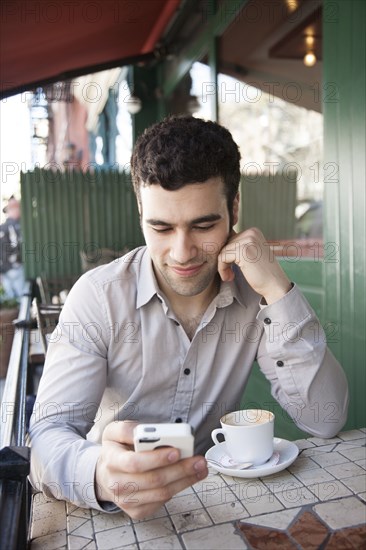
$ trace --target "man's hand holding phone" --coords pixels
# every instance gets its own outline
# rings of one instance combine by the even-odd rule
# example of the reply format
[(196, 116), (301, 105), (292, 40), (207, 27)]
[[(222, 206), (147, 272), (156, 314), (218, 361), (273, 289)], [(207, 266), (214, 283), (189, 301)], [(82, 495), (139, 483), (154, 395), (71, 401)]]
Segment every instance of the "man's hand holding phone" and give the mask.
[(134, 519), (141, 519), (150, 515), (176, 494), (207, 476), (208, 472), (206, 460), (201, 456), (194, 456), (182, 459), (177, 448), (169, 446), (163, 446), (141, 452), (134, 451), (134, 429), (139, 423), (119, 421), (110, 423), (103, 432), (102, 451), (97, 463), (95, 476), (96, 494), (99, 501), (113, 502)]

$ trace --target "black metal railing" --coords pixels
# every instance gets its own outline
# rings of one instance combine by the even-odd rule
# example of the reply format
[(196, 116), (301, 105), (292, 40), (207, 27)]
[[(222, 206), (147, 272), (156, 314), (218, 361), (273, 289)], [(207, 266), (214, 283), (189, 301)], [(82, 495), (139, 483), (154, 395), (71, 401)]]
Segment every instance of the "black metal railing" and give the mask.
[(0, 460), (0, 548), (8, 550), (23, 549), (27, 547), (29, 516), (29, 506), (30, 488), (28, 478), (30, 466), (30, 449), (25, 444), (26, 432), (26, 399), (28, 368), (28, 353), (30, 333), (30, 313), (32, 297), (32, 283), (28, 282), (25, 293), (21, 300), (19, 316), (15, 322), (16, 326), (1, 405)]

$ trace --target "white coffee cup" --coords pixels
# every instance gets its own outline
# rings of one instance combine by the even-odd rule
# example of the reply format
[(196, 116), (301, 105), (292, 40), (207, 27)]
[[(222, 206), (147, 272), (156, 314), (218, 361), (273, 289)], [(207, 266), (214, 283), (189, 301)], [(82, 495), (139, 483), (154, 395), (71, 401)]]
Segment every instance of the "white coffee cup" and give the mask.
[(212, 431), (211, 435), (215, 444), (221, 444), (216, 435), (222, 434), (225, 439), (227, 451), (231, 458), (238, 462), (249, 462), (256, 466), (265, 463), (273, 454), (274, 423), (275, 415), (270, 411), (259, 409), (248, 409), (231, 412), (223, 416), (220, 421), (222, 427)]

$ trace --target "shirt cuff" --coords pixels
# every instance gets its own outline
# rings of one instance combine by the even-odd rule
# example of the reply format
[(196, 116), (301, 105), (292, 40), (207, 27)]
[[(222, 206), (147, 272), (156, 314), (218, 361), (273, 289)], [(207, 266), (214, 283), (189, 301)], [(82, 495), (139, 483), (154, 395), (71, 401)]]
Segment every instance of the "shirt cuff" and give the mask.
[(300, 338), (302, 329), (307, 322), (312, 318), (317, 321), (315, 313), (295, 283), (293, 287), (280, 299), (269, 305), (264, 305), (262, 299), (260, 303), (260, 310), (257, 315), (257, 320), (263, 323), (264, 328), (267, 338), (267, 343), (271, 344), (276, 347), (277, 344), (283, 344), (287, 342), (295, 342)]
[(273, 304), (268, 304), (263, 296), (262, 297), (259, 303), (260, 309), (264, 309), (264, 308), (269, 306), (270, 305), (276, 304), (276, 303), (281, 301), (287, 294), (291, 292), (295, 285), (295, 283), (291, 282), (291, 287), (284, 296), (275, 302), (271, 303)]
[(314, 313), (311, 307), (303, 295), (299, 288), (295, 283), (291, 283), (292, 287), (285, 295), (275, 302), (268, 305), (263, 297), (262, 297), (259, 303), (260, 310), (257, 315), (257, 319), (268, 324), (268, 317), (271, 321), (275, 319), (283, 322), (296, 322), (301, 321), (305, 318)]
[(95, 475), (96, 465), (101, 452), (101, 445), (93, 444), (87, 450), (87, 452), (82, 453), (76, 462), (77, 468), (76, 466), (75, 479), (78, 480), (82, 479), (89, 480), (82, 488), (82, 496), (86, 506), (98, 510), (98, 511), (111, 513), (116, 512), (121, 512), (120, 508), (112, 502), (102, 502), (98, 501), (95, 490)]

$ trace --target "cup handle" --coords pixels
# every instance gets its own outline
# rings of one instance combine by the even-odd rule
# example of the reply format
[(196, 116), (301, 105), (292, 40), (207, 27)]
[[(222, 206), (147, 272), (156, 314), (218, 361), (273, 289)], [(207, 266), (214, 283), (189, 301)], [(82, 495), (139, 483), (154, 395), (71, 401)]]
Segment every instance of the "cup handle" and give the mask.
[(222, 434), (225, 438), (225, 434), (223, 429), (219, 428), (212, 431), (211, 434), (212, 439), (216, 445), (221, 443), (217, 438), (217, 437), (218, 434)]

